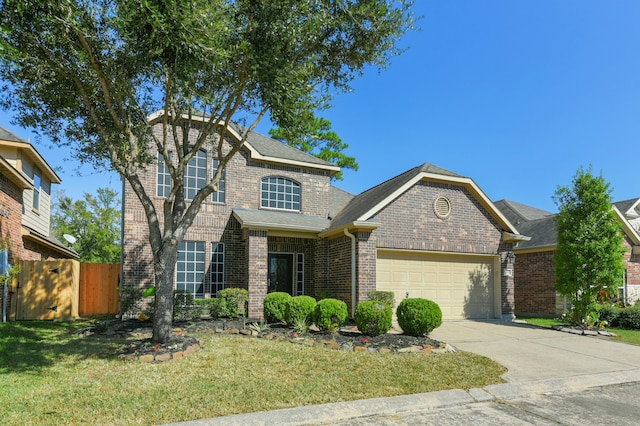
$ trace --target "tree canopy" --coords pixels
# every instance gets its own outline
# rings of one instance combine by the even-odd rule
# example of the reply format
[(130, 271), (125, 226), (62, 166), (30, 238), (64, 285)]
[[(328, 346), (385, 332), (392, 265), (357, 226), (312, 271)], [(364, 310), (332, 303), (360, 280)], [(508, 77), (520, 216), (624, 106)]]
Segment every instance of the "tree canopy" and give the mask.
[[(86, 163), (113, 168), (131, 185), (144, 208), (149, 227), (156, 287), (156, 313), (154, 317), (154, 341), (166, 341), (171, 335), (173, 276), (178, 246), (206, 198), (216, 189), (225, 166), (246, 140), (248, 134), (268, 112), (274, 125), (287, 129), (313, 117), (315, 111), (328, 107), (332, 95), (348, 89), (352, 80), (370, 67), (385, 68), (393, 56), (400, 53), (398, 40), (413, 24), (410, 0), (234, 0), (0, 0), (0, 77), (4, 81), (0, 104), (14, 113), (16, 123), (38, 129)], [(188, 162), (202, 147), (215, 152), (220, 163), (216, 173), (189, 202), (185, 201), (183, 179)], [(171, 192), (158, 212), (138, 173), (156, 159), (155, 149), (163, 157), (172, 181)], [(222, 150), (232, 122), (243, 125), (241, 140), (228, 151)], [(147, 117), (158, 110), (163, 132), (153, 133)]]
[[(270, 136), (291, 146), (315, 156), (339, 167), (343, 169), (347, 169), (358, 170), (358, 164), (355, 158), (347, 155), (343, 151), (347, 149), (349, 145), (343, 142), (336, 132), (331, 130), (331, 123), (328, 119), (311, 117), (310, 119), (293, 128), (275, 128), (269, 130)], [(343, 180), (343, 175), (341, 170), (333, 177), (338, 180)]]
[(84, 193), (85, 200), (74, 200), (65, 194), (63, 190), (57, 192), (52, 210), (51, 221), (52, 234), (60, 241), (64, 241), (64, 234), (69, 234), (76, 238), (73, 247), (79, 255), (79, 261), (91, 263), (120, 263), (121, 246), (120, 241), (121, 216), (120, 209), (120, 203), (117, 192), (108, 188), (98, 188), (95, 195)]
[(568, 297), (571, 303), (570, 319), (577, 324), (587, 321), (587, 316), (592, 309), (592, 304), (596, 302), (598, 294), (614, 292), (621, 283), (624, 271), (624, 257), (623, 237), (620, 225), (612, 208), (611, 187), (602, 176), (593, 176), (591, 168), (585, 170), (580, 167), (573, 179), (572, 186), (558, 187), (554, 199), (559, 208), (559, 213), (556, 218), (557, 234), (557, 247), (554, 255), (556, 280), (555, 287), (559, 293)]

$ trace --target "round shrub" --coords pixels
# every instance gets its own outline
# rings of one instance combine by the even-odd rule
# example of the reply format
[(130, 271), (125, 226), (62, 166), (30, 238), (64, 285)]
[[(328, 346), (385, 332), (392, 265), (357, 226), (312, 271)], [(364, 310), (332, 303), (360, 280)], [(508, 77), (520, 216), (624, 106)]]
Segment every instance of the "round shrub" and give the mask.
[(359, 330), (364, 334), (370, 336), (376, 336), (384, 334), (391, 329), (392, 323), (392, 308), (387, 304), (379, 301), (369, 300), (360, 303), (357, 305), (354, 317), (355, 322)]
[(265, 321), (268, 323), (285, 322), (285, 317), (286, 305), (291, 298), (290, 294), (283, 292), (274, 292), (266, 295), (264, 302), (263, 310)]
[(619, 327), (619, 316), (622, 309), (618, 307), (611, 305), (603, 305), (599, 311), (599, 321), (605, 321), (609, 327)]
[(338, 327), (339, 327), (346, 322), (348, 315), (347, 305), (343, 301), (332, 298), (327, 298), (319, 301), (315, 307), (313, 314), (313, 321), (321, 330), (336, 331)]
[(439, 306), (434, 302), (430, 300), (418, 298), (409, 298), (402, 300), (398, 306), (396, 312), (398, 324), (406, 334), (414, 336), (424, 336), (442, 324), (442, 312)]
[(293, 297), (287, 302), (285, 312), (285, 320), (287, 324), (292, 325), (303, 321), (307, 324), (310, 325), (312, 321), (312, 314), (317, 303), (313, 297), (301, 295)]

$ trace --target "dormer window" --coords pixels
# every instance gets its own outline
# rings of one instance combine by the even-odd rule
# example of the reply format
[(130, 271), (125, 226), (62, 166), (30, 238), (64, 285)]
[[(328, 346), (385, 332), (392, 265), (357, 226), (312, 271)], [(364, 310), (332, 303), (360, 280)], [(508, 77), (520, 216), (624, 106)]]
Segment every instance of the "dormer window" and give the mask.
[(273, 176), (262, 179), (261, 186), (261, 207), (274, 209), (296, 211), (300, 211), (301, 205), (301, 195), (300, 184), (290, 179), (283, 177)]

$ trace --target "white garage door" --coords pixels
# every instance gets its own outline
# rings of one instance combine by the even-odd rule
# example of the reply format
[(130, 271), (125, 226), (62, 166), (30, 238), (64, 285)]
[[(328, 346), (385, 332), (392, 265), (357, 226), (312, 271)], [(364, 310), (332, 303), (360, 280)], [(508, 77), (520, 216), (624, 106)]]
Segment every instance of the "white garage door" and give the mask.
[(397, 305), (403, 298), (425, 298), (435, 301), (441, 307), (444, 319), (488, 319), (497, 317), (496, 308), (499, 304), (500, 290), (496, 286), (500, 278), (495, 276), (495, 257), (429, 254), (412, 252), (386, 251), (379, 251), (377, 262), (377, 290), (394, 292)]

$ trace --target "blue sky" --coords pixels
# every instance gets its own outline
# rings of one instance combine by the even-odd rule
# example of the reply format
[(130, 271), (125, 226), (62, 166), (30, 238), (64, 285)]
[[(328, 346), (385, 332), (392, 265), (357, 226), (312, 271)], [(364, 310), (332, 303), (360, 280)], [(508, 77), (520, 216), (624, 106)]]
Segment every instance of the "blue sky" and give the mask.
[[(332, 122), (333, 128), (350, 147), (346, 153), (357, 158), (361, 169), (357, 172), (345, 171), (343, 180), (336, 186), (353, 193), (358, 193), (424, 162), (429, 162), (474, 180), (492, 200), (508, 199), (551, 211), (558, 211), (552, 197), (558, 185), (569, 185), (578, 168), (591, 166), (611, 184), (615, 201), (640, 197), (640, 2), (633, 0), (466, 0), (417, 0), (415, 10), (421, 30), (407, 34), (402, 43), (408, 50), (381, 73), (373, 69), (353, 82), (353, 92), (336, 97), (333, 108), (320, 114)], [(84, 168), (82, 177), (74, 176), (76, 167), (65, 159), (67, 154), (33, 138), (31, 133), (10, 124), (10, 116), (2, 115), (0, 123), (24, 138), (31, 137), (36, 147), (59, 172), (64, 183), (59, 186), (75, 199), (103, 185), (120, 189), (119, 177)], [(266, 134), (270, 126), (266, 121), (257, 129)]]

